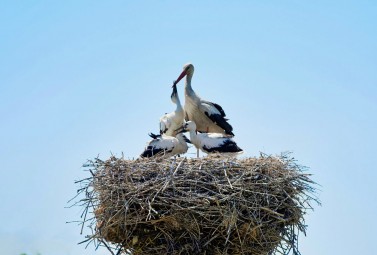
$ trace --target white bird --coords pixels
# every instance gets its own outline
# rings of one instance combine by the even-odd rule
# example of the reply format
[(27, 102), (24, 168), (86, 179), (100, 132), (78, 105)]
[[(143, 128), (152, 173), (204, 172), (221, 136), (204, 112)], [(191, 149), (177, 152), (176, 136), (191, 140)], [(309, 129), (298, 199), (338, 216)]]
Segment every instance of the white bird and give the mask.
[(157, 156), (168, 157), (173, 156), (179, 154), (183, 154), (187, 152), (188, 148), (187, 142), (191, 143), (189, 139), (183, 134), (179, 133), (175, 137), (163, 135), (152, 135), (153, 139), (148, 142), (144, 150), (139, 157), (153, 157)]
[(184, 121), (184, 111), (179, 99), (179, 98), (176, 85), (173, 85), (173, 90), (171, 96), (171, 101), (177, 106), (174, 112), (168, 113), (161, 117), (160, 120), (160, 134), (164, 134), (168, 136), (173, 136), (174, 138), (177, 134), (177, 129), (178, 129), (183, 125)]
[(218, 133), (201, 133), (197, 134), (196, 131), (197, 128), (195, 122), (191, 121), (187, 121), (182, 127), (183, 131), (189, 131), (190, 135), (190, 139), (191, 143), (195, 145), (196, 148), (201, 150), (206, 153), (242, 153), (243, 151), (230, 136), (224, 134)]
[(186, 121), (194, 121), (197, 125), (197, 130), (201, 132), (212, 133), (220, 133), (229, 135), (234, 136), (232, 126), (227, 122), (228, 120), (224, 111), (221, 106), (215, 103), (204, 100), (199, 97), (191, 87), (191, 82), (194, 71), (194, 67), (191, 63), (184, 65), (183, 70), (179, 77), (174, 83), (175, 86), (182, 78), (186, 76), (185, 89), (185, 103), (184, 108), (186, 115), (185, 117)]

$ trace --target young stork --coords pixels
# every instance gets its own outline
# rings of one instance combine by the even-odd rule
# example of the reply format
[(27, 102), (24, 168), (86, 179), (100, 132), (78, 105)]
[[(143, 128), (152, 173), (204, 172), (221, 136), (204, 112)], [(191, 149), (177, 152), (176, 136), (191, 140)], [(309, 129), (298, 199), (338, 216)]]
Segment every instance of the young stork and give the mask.
[(185, 117), (186, 121), (194, 121), (197, 125), (197, 130), (201, 132), (212, 133), (220, 133), (229, 135), (234, 136), (232, 126), (229, 124), (224, 111), (221, 106), (215, 103), (201, 99), (194, 91), (191, 86), (191, 82), (194, 71), (194, 67), (191, 63), (184, 65), (183, 70), (176, 81), (175, 81), (173, 86), (177, 84), (182, 78), (186, 76), (185, 89), (185, 103), (184, 108), (186, 115)]
[(195, 122), (191, 121), (187, 121), (182, 127), (183, 131), (189, 131), (192, 144), (194, 144), (196, 148), (206, 153), (241, 153), (244, 151), (237, 146), (236, 142), (229, 136), (224, 134), (218, 133), (201, 133), (197, 134), (196, 132), (197, 128)]
[(173, 156), (179, 154), (183, 154), (187, 152), (188, 148), (187, 142), (191, 143), (189, 139), (183, 134), (179, 133), (175, 137), (163, 135), (150, 135), (153, 139), (148, 142), (144, 150), (139, 157), (147, 158), (145, 157), (152, 157), (157, 156), (168, 157)]
[(178, 134), (177, 131), (183, 124), (184, 122), (184, 111), (180, 102), (178, 94), (176, 85), (174, 83), (173, 88), (173, 90), (171, 96), (171, 100), (175, 105), (176, 103), (176, 108), (174, 112), (168, 113), (161, 117), (160, 120), (160, 134), (164, 134), (168, 136), (172, 136), (174, 137)]

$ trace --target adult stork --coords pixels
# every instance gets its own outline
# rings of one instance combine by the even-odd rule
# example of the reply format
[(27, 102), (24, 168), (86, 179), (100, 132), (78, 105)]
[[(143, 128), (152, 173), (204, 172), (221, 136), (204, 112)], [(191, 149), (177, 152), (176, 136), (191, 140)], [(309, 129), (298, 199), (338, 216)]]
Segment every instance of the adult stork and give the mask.
[(187, 142), (191, 143), (189, 139), (183, 134), (179, 133), (175, 137), (163, 135), (149, 135), (154, 138), (148, 142), (144, 150), (139, 157), (145, 158), (154, 157), (168, 157), (173, 156), (179, 154), (183, 154), (187, 152), (188, 148)]
[(220, 133), (229, 135), (234, 136), (232, 126), (227, 122), (228, 120), (224, 111), (221, 106), (215, 103), (201, 99), (195, 92), (192, 88), (191, 83), (194, 71), (194, 66), (190, 63), (183, 66), (183, 70), (175, 82), (173, 86), (177, 84), (182, 78), (186, 76), (185, 89), (185, 103), (184, 108), (186, 115), (185, 117), (186, 121), (194, 121), (197, 126), (197, 131), (203, 132), (216, 133)]
[(175, 111), (166, 114), (160, 118), (160, 134), (164, 134), (168, 136), (173, 136), (174, 138), (177, 134), (177, 129), (178, 129), (183, 125), (184, 121), (184, 111), (179, 99), (179, 98), (176, 85), (173, 85), (173, 90), (171, 96), (171, 100), (175, 105), (176, 103), (176, 107)]
[(191, 121), (187, 121), (182, 127), (182, 131), (189, 131), (190, 135), (190, 139), (191, 143), (195, 145), (196, 148), (201, 150), (206, 153), (227, 153), (238, 154), (243, 152), (243, 151), (230, 136), (224, 134), (218, 133), (196, 133), (197, 128), (195, 122)]

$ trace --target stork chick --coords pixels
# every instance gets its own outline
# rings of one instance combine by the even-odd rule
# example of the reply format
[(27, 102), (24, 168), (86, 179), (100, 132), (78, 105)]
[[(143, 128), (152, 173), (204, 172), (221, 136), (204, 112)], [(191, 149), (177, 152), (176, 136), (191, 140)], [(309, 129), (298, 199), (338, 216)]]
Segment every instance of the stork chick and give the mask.
[(183, 125), (182, 130), (185, 131), (189, 131), (192, 144), (194, 144), (196, 148), (206, 153), (242, 153), (243, 151), (229, 135), (225, 135), (220, 133), (196, 133), (196, 124), (192, 121), (188, 121)]
[(189, 139), (183, 134), (179, 133), (175, 137), (163, 135), (154, 135), (152, 140), (148, 142), (144, 150), (139, 157), (145, 158), (154, 157), (170, 157), (176, 155), (183, 154), (187, 152), (188, 148), (187, 142), (191, 143)]
[(171, 100), (175, 105), (176, 103), (176, 107), (175, 111), (166, 114), (160, 118), (160, 134), (164, 134), (168, 136), (173, 136), (174, 138), (177, 134), (177, 129), (178, 129), (183, 125), (184, 121), (184, 111), (179, 99), (179, 98), (176, 85), (173, 85), (173, 90), (171, 96)]

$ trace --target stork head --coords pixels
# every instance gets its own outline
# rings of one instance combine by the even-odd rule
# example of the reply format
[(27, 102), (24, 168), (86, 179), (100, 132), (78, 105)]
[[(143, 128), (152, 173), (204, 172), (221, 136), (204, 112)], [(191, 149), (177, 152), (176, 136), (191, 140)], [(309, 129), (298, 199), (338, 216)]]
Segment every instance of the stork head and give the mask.
[(186, 71), (187, 76), (188, 75), (192, 75), (194, 72), (194, 68), (193, 64), (189, 63), (188, 63), (183, 66), (183, 70)]
[(195, 122), (191, 121), (187, 121), (189, 122), (185, 122), (184, 126), (183, 124), (183, 129), (189, 131), (196, 131), (196, 126)]
[(188, 76), (192, 76), (194, 72), (194, 66), (190, 63), (183, 65), (183, 70), (181, 74), (179, 76), (175, 82), (174, 80), (173, 86), (177, 84), (181, 79), (187, 75)]
[(178, 133), (182, 133), (193, 130), (194, 131), (196, 131), (196, 126), (195, 122), (191, 121), (188, 121), (184, 123), (181, 127), (176, 130)]
[(178, 94), (176, 85), (173, 85), (172, 88), (173, 88), (171, 96), (171, 99), (173, 103), (177, 103), (178, 98)]

